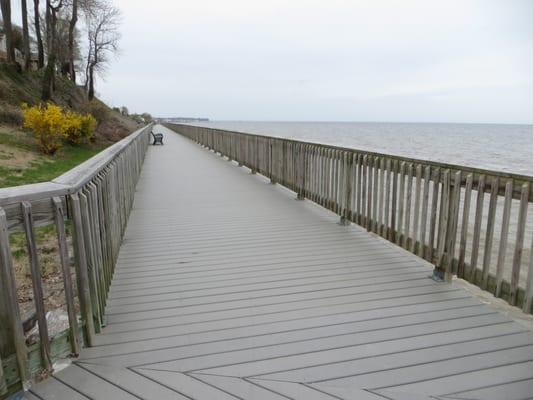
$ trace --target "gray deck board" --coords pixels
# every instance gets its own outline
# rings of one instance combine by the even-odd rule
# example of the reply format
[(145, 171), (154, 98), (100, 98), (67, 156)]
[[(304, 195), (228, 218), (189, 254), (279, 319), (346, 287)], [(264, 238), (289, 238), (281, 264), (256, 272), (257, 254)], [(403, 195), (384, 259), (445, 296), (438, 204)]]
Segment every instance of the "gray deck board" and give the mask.
[(95, 340), (95, 347), (83, 349), (78, 361), (32, 389), (27, 398), (52, 399), (248, 399), (357, 400), (462, 398), (475, 399), (523, 399), (533, 395), (533, 333), (454, 284), (438, 283), (430, 279), (430, 266), (359, 227), (338, 225), (338, 217), (307, 201), (295, 201), (295, 194), (227, 161), (177, 135), (165, 130), (165, 145), (149, 148), (136, 193), (135, 201), (121, 249), (106, 309), (107, 325)]

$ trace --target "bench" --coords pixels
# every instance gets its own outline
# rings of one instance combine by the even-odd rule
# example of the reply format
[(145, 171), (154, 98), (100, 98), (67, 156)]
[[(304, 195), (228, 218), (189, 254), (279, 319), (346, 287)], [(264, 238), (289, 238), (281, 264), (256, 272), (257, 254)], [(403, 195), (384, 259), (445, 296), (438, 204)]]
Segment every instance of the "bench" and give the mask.
[(151, 134), (153, 138), (153, 142), (152, 145), (155, 145), (159, 143), (159, 144), (163, 145), (163, 134), (159, 133), (155, 133), (152, 131), (151, 130)]

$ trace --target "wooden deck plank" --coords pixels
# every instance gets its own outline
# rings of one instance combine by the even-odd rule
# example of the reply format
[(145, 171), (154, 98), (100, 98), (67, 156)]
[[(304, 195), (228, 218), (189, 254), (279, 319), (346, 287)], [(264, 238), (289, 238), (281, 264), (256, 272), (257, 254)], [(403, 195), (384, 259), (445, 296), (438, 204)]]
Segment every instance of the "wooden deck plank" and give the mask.
[[(345, 322), (313, 328), (299, 320), (292, 324), (285, 323), (276, 325), (277, 329), (284, 329), (278, 333), (270, 327), (261, 326), (262, 330), (258, 329), (248, 328), (226, 332), (221, 331), (211, 332), (215, 340), (209, 342), (204, 341), (194, 344), (196, 335), (187, 335), (181, 338), (174, 336), (166, 341), (174, 344), (158, 350), (152, 348), (144, 352), (139, 350), (121, 355), (107, 355), (91, 362), (134, 365), (195, 357), (208, 354), (219, 354), (221, 358), (233, 351), (248, 349), (250, 353), (258, 353), (252, 359), (259, 360), (259, 352), (272, 356), (277, 353), (289, 355), (297, 349), (304, 348), (309, 351), (313, 348), (334, 347), (340, 344), (373, 342), (368, 337), (372, 332), (378, 341), (382, 338), (389, 338), (412, 329), (419, 329), (420, 334), (441, 329), (443, 320), (449, 322), (451, 327), (462, 327), (484, 325), (488, 323), (501, 322), (501, 319), (494, 318), (495, 314), (477, 314), (481, 311), (473, 309), (470, 313), (457, 310), (449, 310), (446, 315), (435, 311), (435, 316), (424, 314), (413, 316), (409, 315), (400, 317), (349, 323)], [(126, 343), (121, 349), (133, 349), (136, 343)], [(437, 321), (440, 325), (431, 325), (432, 321)], [(513, 332), (520, 327), (513, 326)], [(116, 347), (107, 350), (113, 351)], [(179, 364), (185, 366), (185, 362)]]
[(492, 400), (499, 400), (503, 399), (510, 400), (520, 400), (530, 398), (533, 392), (533, 377), (520, 380), (513, 376), (512, 379), (516, 379), (515, 381), (501, 384), (495, 384), (493, 383), (486, 387), (453, 394), (449, 394), (445, 397), (452, 399)]
[[(442, 302), (428, 303), (390, 308), (377, 309), (366, 311), (332, 313), (327, 315), (295, 318), (288, 320), (251, 324), (243, 326), (236, 326), (232, 324), (219, 326), (219, 329), (208, 329), (198, 332), (189, 332), (147, 340), (127, 342), (119, 344), (103, 345), (82, 350), (85, 359), (147, 351), (183, 346), (265, 335), (272, 335), (287, 332), (293, 332), (324, 328), (330, 326), (334, 329), (339, 326), (352, 323), (376, 320), (382, 320), (382, 324), (394, 325), (397, 321), (418, 318), (431, 318), (433, 314), (438, 315), (441, 310), (456, 310), (459, 315), (477, 315), (492, 312), (490, 308), (483, 306), (471, 299), (459, 299)], [(307, 333), (308, 337), (312, 335), (312, 331)]]
[(338, 398), (316, 389), (299, 383), (278, 381), (259, 379), (248, 379), (248, 381), (262, 387), (267, 388), (275, 392), (288, 397), (288, 398), (298, 400), (338, 400)]
[(105, 398), (121, 400), (122, 399), (126, 400), (137, 399), (139, 398), (132, 394), (127, 388), (123, 388), (113, 384), (106, 380), (101, 378), (85, 369), (75, 364), (74, 364), (54, 375), (54, 379), (58, 380), (64, 384), (76, 389), (79, 392), (91, 399), (98, 398)]
[(224, 376), (220, 376), (201, 374), (190, 374), (197, 379), (232, 394), (241, 399), (272, 400), (287, 400), (287, 397), (271, 389), (266, 388), (249, 381), (243, 379)]
[[(503, 396), (499, 399), (505, 399), (514, 395), (514, 385), (505, 385), (505, 383), (513, 382), (524, 379), (530, 379), (533, 371), (533, 362), (529, 361), (520, 363), (512, 363), (507, 365), (495, 366), (468, 372), (458, 373), (453, 375), (421, 382), (400, 386), (396, 386), (393, 390), (402, 391), (408, 391), (420, 393), (442, 393), (442, 397), (462, 397), (454, 395), (446, 395), (457, 390), (468, 391), (474, 391), (481, 387), (486, 387), (485, 392), (491, 392), (491, 387), (495, 385), (502, 386), (498, 392)], [(486, 398), (478, 397), (481, 400), (486, 400)], [(527, 396), (531, 397), (531, 391)]]
[[(421, 363), (427, 363), (449, 358), (449, 359), (470, 354), (478, 354), (503, 348), (523, 346), (531, 343), (531, 335), (527, 333), (517, 333), (506, 336), (504, 341), (501, 336), (485, 338), (482, 337), (457, 343), (433, 344), (427, 347), (419, 346), (412, 350), (403, 349), (387, 354), (355, 359), (349, 361), (315, 365), (310, 367), (289, 370), (284, 372), (277, 372), (260, 377), (266, 379), (276, 379), (303, 382), (311, 382), (325, 381), (345, 376), (353, 376), (382, 370), (386, 368), (398, 368)], [(287, 369), (294, 364), (282, 366)], [(264, 371), (269, 371), (265, 367)]]
[[(264, 347), (256, 347), (246, 350), (238, 350), (226, 353), (222, 347), (218, 352), (211, 354), (179, 359), (157, 364), (157, 369), (164, 369), (182, 371), (194, 371), (249, 362), (282, 358), (281, 362), (287, 365), (293, 357), (299, 358), (306, 357), (312, 362), (319, 357), (337, 359), (345, 357), (349, 357), (358, 352), (361, 344), (370, 343), (375, 344), (400, 338), (416, 338), (421, 342), (429, 339), (422, 336), (437, 332), (443, 332), (454, 330), (454, 337), (468, 335), (467, 327), (486, 326), (492, 323), (499, 325), (500, 320), (491, 315), (474, 317), (464, 320), (442, 321), (421, 326), (412, 327), (410, 326), (373, 331), (371, 335), (367, 332), (343, 335)], [(497, 329), (492, 325), (490, 329)], [(445, 336), (450, 337), (449, 332)]]
[(239, 398), (230, 394), (211, 385), (207, 385), (195, 378), (184, 374), (173, 372), (152, 370), (148, 369), (135, 369), (136, 372), (168, 388), (170, 388), (191, 399), (200, 400), (211, 400), (215, 399), (220, 400), (235, 400)]
[(101, 365), (95, 365), (87, 363), (78, 363), (77, 365), (99, 377), (119, 387), (126, 388), (130, 392), (136, 396), (143, 399), (174, 400), (184, 400), (189, 398), (177, 392), (155, 382), (137, 373), (133, 370), (125, 368), (118, 368)]
[(95, 347), (83, 349), (78, 362), (33, 389), (36, 397), (44, 399), (115, 399), (128, 398), (159, 399), (266, 399), (345, 400), (426, 399), (446, 395), (484, 396), (492, 385), (501, 397), (517, 398), (528, 389), (532, 378), (533, 334), (454, 284), (438, 283), (428, 278), (433, 268), (424, 262), (367, 232), (363, 227), (338, 225), (338, 216), (307, 201), (294, 201), (295, 194), (216, 155), (165, 129), (165, 146), (150, 147), (136, 191), (135, 200), (119, 255), (106, 309), (107, 325), (94, 341)]
[(62, 382), (54, 378), (51, 378), (31, 388), (27, 399), (33, 399), (36, 397), (40, 399), (67, 400), (86, 400), (91, 399)]
[[(415, 393), (442, 395), (449, 392), (451, 388), (463, 388), (468, 389), (485, 382), (497, 382), (498, 372), (497, 367), (506, 367), (514, 364), (520, 370), (526, 367), (530, 368), (533, 362), (533, 345), (473, 355), (469, 355), (448, 360), (424, 363), (417, 365), (391, 369), (378, 372), (326, 381), (334, 385), (356, 387), (363, 387), (374, 389), (387, 388)], [(475, 382), (466, 375), (477, 371), (485, 371)], [(504, 379), (509, 379), (511, 375), (503, 374)]]

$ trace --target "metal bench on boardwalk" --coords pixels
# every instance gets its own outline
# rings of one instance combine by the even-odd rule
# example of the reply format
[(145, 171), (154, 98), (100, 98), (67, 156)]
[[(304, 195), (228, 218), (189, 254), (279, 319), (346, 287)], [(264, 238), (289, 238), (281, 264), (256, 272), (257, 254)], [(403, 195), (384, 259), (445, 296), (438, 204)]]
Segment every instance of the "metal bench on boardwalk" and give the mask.
[(163, 145), (163, 139), (164, 137), (162, 133), (154, 133), (152, 129), (151, 133), (153, 140), (152, 145), (156, 145), (159, 144)]
[[(454, 225), (458, 185), (466, 185), (470, 197), (473, 182), (479, 184), (479, 175), (469, 171), (458, 176), (441, 166), (404, 163), (402, 167), (379, 155), (360, 156), (345, 149), (237, 133), (226, 134), (205, 128), (168, 125), (182, 136), (164, 128), (167, 145), (155, 151), (149, 147), (151, 127), (138, 132), (74, 171), (44, 186), (0, 192), (0, 248), (2, 257), (1, 282), (13, 293), (7, 230), (21, 229), (30, 237), (36, 225), (55, 223), (68, 276), (68, 249), (63, 219), (71, 220), (82, 321), (78, 327), (71, 284), (66, 280), (67, 303), (71, 312), (70, 338), (50, 338), (50, 346), (27, 352), (20, 330), (11, 330), (10, 355), (2, 354), (3, 371), (26, 371), (70, 353), (81, 352), (71, 365), (29, 389), (26, 399), (318, 399), (322, 400), (523, 399), (533, 394), (533, 333), (529, 328), (473, 296), (458, 283), (432, 280), (434, 260), (446, 278), (458, 272), (480, 286), (486, 281), (490, 289), (527, 311), (530, 286), (515, 282), (461, 260), (453, 261), (464, 245), (452, 252), (452, 238), (466, 228)], [(520, 207), (532, 200), (524, 192), (524, 177), (508, 177), (519, 190), (502, 190), (505, 199), (518, 197)], [(5, 300), (0, 306), (12, 329), (19, 327), (17, 304)], [(9, 373), (7, 387), (16, 387), (18, 375)], [(487, 191), (500, 195), (493, 182)], [(435, 189), (441, 201), (429, 196)]]

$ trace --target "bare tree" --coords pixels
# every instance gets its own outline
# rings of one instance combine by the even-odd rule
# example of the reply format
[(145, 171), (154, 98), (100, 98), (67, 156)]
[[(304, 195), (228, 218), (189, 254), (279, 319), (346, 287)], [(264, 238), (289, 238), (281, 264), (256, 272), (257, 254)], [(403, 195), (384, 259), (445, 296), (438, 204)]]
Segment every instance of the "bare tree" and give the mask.
[(38, 58), (38, 68), (41, 69), (44, 67), (44, 48), (40, 23), (40, 9), (39, 11), (40, 4), (40, 0), (33, 0), (34, 6), (34, 25), (36, 38), (37, 42)]
[(75, 31), (76, 25), (78, 18), (78, 0), (72, 0), (72, 12), (70, 21), (69, 26), (68, 49), (69, 53), (69, 67), (70, 77), (73, 82), (76, 82), (76, 78), (75, 63), (74, 61), (75, 57), (75, 45), (74, 41), (75, 37)]
[(24, 68), (29, 70), (31, 53), (30, 52), (30, 40), (28, 23), (27, 0), (21, 0), (22, 23), (23, 31), (23, 41), (24, 63)]
[(15, 63), (15, 51), (13, 41), (13, 32), (11, 18), (11, 7), (10, 0), (0, 0), (0, 3), (2, 16), (4, 33), (6, 38), (6, 43), (7, 61), (11, 63)]
[(104, 73), (111, 56), (118, 51), (118, 42), (120, 38), (119, 29), (121, 14), (119, 9), (105, 2), (95, 2), (94, 5), (98, 8), (93, 8), (92, 11), (87, 12), (87, 30), (89, 42), (89, 47), (86, 71), (87, 70), (86, 84), (89, 101), (94, 98), (95, 75)]

